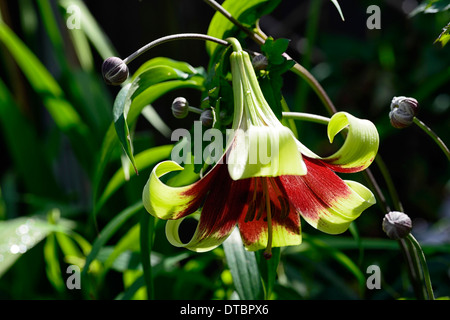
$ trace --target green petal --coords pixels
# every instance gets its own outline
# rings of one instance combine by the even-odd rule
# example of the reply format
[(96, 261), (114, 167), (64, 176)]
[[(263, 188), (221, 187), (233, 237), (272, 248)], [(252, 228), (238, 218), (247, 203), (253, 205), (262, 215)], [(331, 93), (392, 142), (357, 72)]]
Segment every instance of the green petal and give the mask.
[(331, 234), (339, 234), (345, 232), (348, 228), (351, 222), (358, 218), (364, 210), (376, 203), (375, 197), (370, 190), (358, 182), (346, 180), (344, 181), (351, 190), (351, 194), (344, 198), (338, 198), (330, 207), (325, 209), (318, 213), (320, 218), (315, 222), (307, 221), (321, 231)]
[[(348, 169), (351, 171), (358, 171), (363, 170), (369, 166), (373, 161), (378, 150), (379, 144), (379, 137), (378, 132), (375, 126), (371, 121), (363, 119), (359, 119), (345, 112), (339, 112), (334, 115), (329, 122), (327, 131), (330, 142), (332, 142), (335, 136), (346, 127), (348, 127), (348, 133), (344, 144), (337, 152), (330, 156), (322, 159), (330, 165), (334, 165), (342, 169)], [(336, 169), (337, 172), (342, 170)]]
[(180, 239), (179, 232), (179, 228), (184, 219), (187, 218), (191, 219), (194, 218), (199, 219), (199, 214), (195, 214), (191, 216), (176, 220), (170, 220), (166, 222), (166, 236), (168, 240), (173, 246), (185, 248), (197, 252), (204, 252), (209, 251), (215, 248), (224, 242), (228, 236), (228, 235), (220, 237), (211, 236), (209, 237), (202, 237), (200, 234), (199, 228), (197, 227), (194, 234), (189, 242), (183, 243)]
[(306, 167), (298, 150), (296, 140), (289, 129), (283, 126), (272, 127), (256, 126), (251, 126), (247, 131), (238, 130), (235, 135), (234, 142), (227, 159), (229, 174), (233, 180), (237, 180), (255, 177), (274, 177), (282, 175), (306, 175)]
[(150, 175), (150, 177), (143, 190), (143, 204), (147, 211), (154, 216), (161, 219), (177, 219), (190, 214), (198, 208), (202, 199), (206, 193), (210, 179), (209, 175), (198, 181), (190, 185), (181, 187), (172, 187), (165, 184), (159, 178), (170, 172), (183, 170), (183, 168), (174, 161), (164, 161), (155, 166)]

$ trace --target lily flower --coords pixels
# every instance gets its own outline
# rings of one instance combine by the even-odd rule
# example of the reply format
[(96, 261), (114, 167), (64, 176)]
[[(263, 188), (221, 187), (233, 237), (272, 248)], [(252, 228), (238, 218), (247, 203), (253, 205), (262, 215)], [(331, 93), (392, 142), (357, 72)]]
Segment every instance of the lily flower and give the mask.
[[(346, 139), (342, 147), (334, 154), (325, 158), (318, 156), (296, 139), (292, 132), (279, 121), (266, 101), (257, 81), (249, 56), (235, 39), (228, 39), (234, 50), (230, 57), (235, 110), (232, 128), (235, 133), (229, 141), (222, 159), (199, 180), (189, 186), (173, 187), (162, 182), (160, 178), (171, 172), (184, 169), (175, 161), (164, 161), (155, 166), (143, 191), (143, 203), (148, 212), (158, 218), (166, 220), (166, 236), (171, 244), (198, 252), (209, 251), (220, 245), (238, 225), (245, 247), (252, 251), (266, 248), (265, 257), (270, 258), (272, 247), (298, 245), (302, 242), (300, 216), (315, 228), (329, 234), (338, 234), (347, 230), (350, 224), (366, 209), (375, 203), (375, 198), (370, 190), (358, 182), (342, 180), (335, 172), (349, 173), (364, 170), (372, 163), (378, 149), (379, 139), (377, 130), (370, 121), (359, 119), (345, 112), (339, 112), (332, 117), (328, 125), (328, 135), (330, 142), (344, 127), (348, 129)], [(183, 219), (192, 215), (199, 215), (199, 221), (191, 240), (185, 243), (180, 238), (178, 230)], [(269, 149), (271, 153), (266, 162), (259, 154)]]

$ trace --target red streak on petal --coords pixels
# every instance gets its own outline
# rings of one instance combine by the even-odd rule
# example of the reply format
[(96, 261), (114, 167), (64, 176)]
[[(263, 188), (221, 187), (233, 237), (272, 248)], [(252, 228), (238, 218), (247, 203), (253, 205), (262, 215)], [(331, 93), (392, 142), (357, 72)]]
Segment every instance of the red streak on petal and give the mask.
[[(284, 214), (282, 218), (281, 207), (276, 193), (269, 182), (269, 193), (272, 206), (271, 207), (272, 225), (274, 229), (279, 226), (283, 227), (288, 232), (295, 234), (300, 234), (300, 219), (298, 214), (293, 206), (290, 206), (290, 210), (288, 215)], [(268, 232), (267, 213), (265, 206), (264, 207), (264, 211), (261, 215), (260, 219), (255, 219), (245, 222), (245, 214), (240, 217), (239, 222), (239, 228), (244, 244), (248, 246), (258, 241), (262, 233)], [(260, 201), (264, 201), (265, 197), (262, 193), (262, 187), (257, 189), (258, 194), (257, 199)], [(253, 194), (253, 183), (250, 193)]]
[(195, 196), (191, 202), (188, 205), (185, 210), (179, 213), (174, 219), (179, 219), (186, 216), (191, 214), (197, 210), (202, 204), (204, 202), (214, 180), (219, 173), (221, 168), (217, 165), (207, 174), (202, 178), (191, 185), (189, 189), (182, 193), (181, 196)]
[(307, 174), (303, 176), (281, 176), (279, 179), (279, 187), (288, 197), (292, 205), (304, 216), (310, 219), (315, 220), (319, 219), (319, 212), (324, 213), (326, 208), (332, 207), (337, 198), (347, 198), (352, 192), (342, 179), (338, 176), (321, 161), (316, 159), (311, 159), (304, 156), (303, 159), (307, 167)]
[(248, 200), (251, 195), (249, 192), (251, 183), (251, 179), (240, 180), (236, 181), (232, 180), (229, 175), (227, 166), (219, 163), (216, 167), (217, 173), (214, 178), (214, 182), (209, 185), (209, 191), (202, 209), (199, 225), (199, 229), (201, 237), (208, 237), (214, 235), (220, 237), (228, 235), (236, 225), (239, 218), (244, 215), (248, 207)]

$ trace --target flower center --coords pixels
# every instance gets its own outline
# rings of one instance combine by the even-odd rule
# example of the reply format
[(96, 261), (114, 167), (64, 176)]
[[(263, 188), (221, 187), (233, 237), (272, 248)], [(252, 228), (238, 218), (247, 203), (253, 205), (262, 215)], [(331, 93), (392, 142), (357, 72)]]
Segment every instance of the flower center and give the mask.
[[(271, 251), (272, 247), (273, 233), (272, 218), (276, 215), (281, 219), (286, 219), (289, 214), (290, 210), (289, 200), (283, 195), (276, 182), (273, 178), (262, 177), (253, 179), (253, 193), (249, 203), (248, 209), (243, 222), (250, 222), (254, 220), (259, 221), (263, 215), (264, 211), (266, 214), (264, 220), (267, 224), (267, 228), (268, 238), (266, 248), (264, 252), (264, 256), (266, 259), (270, 259), (272, 255)], [(271, 198), (271, 192), (276, 198), (279, 203), (275, 203)]]

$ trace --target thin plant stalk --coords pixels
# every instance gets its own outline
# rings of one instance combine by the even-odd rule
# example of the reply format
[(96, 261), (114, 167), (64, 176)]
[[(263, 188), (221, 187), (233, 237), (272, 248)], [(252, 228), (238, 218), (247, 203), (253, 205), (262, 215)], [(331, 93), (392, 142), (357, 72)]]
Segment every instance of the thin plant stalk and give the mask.
[(430, 136), (441, 149), (444, 153), (449, 161), (450, 161), (450, 151), (449, 149), (438, 135), (430, 128), (423, 122), (416, 117), (413, 117), (413, 122), (418, 126), (426, 133)]
[(420, 265), (416, 251), (412, 246), (411, 242), (410, 242), (405, 239), (399, 239), (398, 241), (404, 255), (408, 268), (407, 267), (409, 277), (414, 291), (417, 298), (421, 300), (425, 299), (426, 292), (421, 279), (420, 269)]
[(423, 277), (429, 301), (430, 300), (435, 300), (435, 299), (432, 287), (430, 275), (428, 267), (426, 261), (424, 253), (419, 243), (411, 233), (407, 237), (408, 241), (413, 245), (417, 253), (419, 260), (420, 260), (421, 268), (423, 272)]
[(221, 45), (225, 45), (225, 46), (229, 44), (227, 41), (210, 36), (202, 34), (194, 33), (181, 33), (183, 34), (178, 34), (162, 37), (151, 42), (141, 48), (123, 60), (124, 63), (127, 64), (129, 63), (139, 56), (151, 49), (157, 46), (171, 41), (175, 41), (183, 39), (196, 40), (211, 41)]

